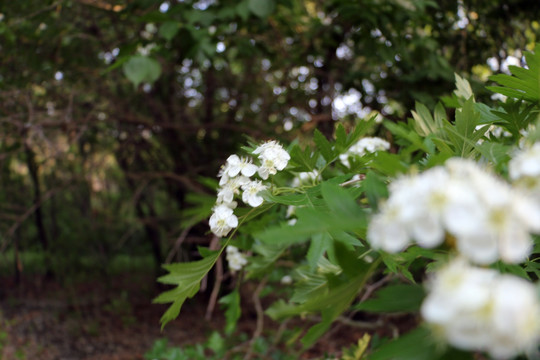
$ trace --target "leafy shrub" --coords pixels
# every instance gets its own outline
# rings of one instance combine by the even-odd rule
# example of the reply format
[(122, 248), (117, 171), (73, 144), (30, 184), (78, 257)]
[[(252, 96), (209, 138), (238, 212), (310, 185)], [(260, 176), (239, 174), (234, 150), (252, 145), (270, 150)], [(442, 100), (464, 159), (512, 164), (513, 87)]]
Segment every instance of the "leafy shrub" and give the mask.
[[(243, 147), (246, 156), (232, 155), (221, 169), (217, 201), (209, 221), (211, 229), (217, 237), (223, 237), (220, 250), (201, 249), (201, 260), (164, 266), (168, 273), (158, 281), (176, 286), (154, 300), (159, 303), (173, 303), (162, 317), (163, 325), (177, 317), (184, 301), (198, 292), (200, 283), (226, 249), (231, 274), (244, 273), (243, 279), (274, 283), (293, 284), (293, 290), (266, 309), (266, 314), (276, 320), (312, 314), (320, 315), (320, 323), (310, 327), (300, 340), (305, 349), (309, 348), (345, 313), (353, 311), (382, 314), (399, 312), (416, 314), (419, 320), (414, 329), (389, 341), (373, 341), (356, 354), (361, 357), (365, 350), (370, 359), (400, 359), (473, 358), (473, 353), (484, 352), (495, 358), (509, 358), (524, 353), (533, 354), (540, 336), (540, 301), (535, 281), (540, 273), (537, 257), (540, 231), (540, 128), (538, 117), (540, 101), (540, 51), (526, 54), (528, 68), (510, 67), (513, 76), (497, 75), (490, 78), (499, 85), (487, 88), (508, 97), (493, 107), (477, 102), (468, 82), (456, 74), (457, 89), (432, 111), (418, 103), (407, 124), (384, 120), (381, 127), (374, 118), (362, 121), (349, 131), (340, 123), (331, 142), (316, 130), (313, 136), (314, 147), (294, 143), (284, 147), (274, 141)], [(235, 290), (220, 301), (226, 306), (227, 332), (231, 333), (241, 313), (240, 298)], [(383, 133), (384, 139), (370, 136)]]

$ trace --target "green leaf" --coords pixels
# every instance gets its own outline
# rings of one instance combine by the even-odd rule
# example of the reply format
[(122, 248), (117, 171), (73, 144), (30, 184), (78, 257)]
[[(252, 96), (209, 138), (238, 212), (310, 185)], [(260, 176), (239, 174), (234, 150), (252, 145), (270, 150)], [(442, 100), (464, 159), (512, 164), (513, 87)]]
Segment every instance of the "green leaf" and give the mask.
[(469, 82), (465, 79), (461, 77), (456, 73), (455, 74), (456, 85), (457, 89), (453, 93), (459, 98), (463, 98), (464, 100), (468, 100), (472, 97), (474, 98), (473, 92)]
[(488, 159), (492, 163), (496, 165), (502, 163), (506, 163), (510, 158), (510, 152), (513, 146), (506, 145), (499, 143), (485, 141), (481, 144), (476, 146), (476, 147), (484, 157)]
[(371, 130), (376, 123), (376, 116), (370, 117), (370, 119), (357, 123), (353, 131), (348, 134), (342, 124), (338, 124), (335, 133), (336, 141), (335, 146), (338, 154), (345, 151), (354, 144), (370, 130)]
[(295, 282), (294, 292), (290, 300), (293, 303), (303, 303), (314, 297), (319, 296), (327, 292), (328, 288), (328, 282), (326, 277), (317, 271), (308, 271), (301, 268), (296, 270), (296, 273), (299, 279), (299, 280)]
[(175, 37), (178, 32), (180, 28), (179, 23), (177, 22), (172, 21), (168, 21), (161, 25), (159, 29), (159, 35), (161, 36), (168, 41), (172, 40)]
[(176, 288), (165, 292), (161, 294), (152, 301), (155, 303), (172, 303), (168, 310), (164, 313), (160, 321), (163, 327), (170, 321), (175, 319), (178, 315), (185, 300), (194, 296), (200, 288), (200, 283), (204, 277), (210, 271), (222, 251), (217, 251), (198, 261), (186, 263), (169, 264), (162, 266), (170, 273), (159, 278), (158, 281), (165, 284), (176, 285)]
[(358, 259), (357, 253), (350, 247), (339, 241), (334, 241), (334, 251), (335, 257), (339, 266), (343, 271), (346, 274), (352, 277), (358, 272), (359, 267), (362, 267), (364, 263), (363, 261)]
[(327, 330), (329, 324), (333, 321), (344, 311), (348, 308), (367, 279), (371, 274), (372, 270), (376, 268), (379, 262), (377, 261), (370, 265), (363, 263), (357, 267), (356, 276), (341, 284), (319, 295), (311, 297), (304, 303), (297, 305), (287, 304), (281, 300), (273, 304), (266, 312), (269, 316), (275, 320), (302, 314), (320, 312), (323, 319), (321, 323), (312, 328), (302, 342), (306, 348), (310, 346)]
[(366, 215), (363, 211), (355, 216), (338, 216), (322, 209), (306, 208), (299, 208), (295, 211), (298, 219), (295, 225), (282, 224), (278, 226), (268, 228), (253, 235), (265, 243), (273, 243), (277, 245), (291, 245), (303, 242), (309, 239), (312, 235), (320, 233), (332, 233), (335, 231), (364, 231), (367, 226), (367, 220)]
[(402, 139), (404, 139), (411, 143), (411, 146), (407, 150), (410, 152), (418, 150), (421, 150), (427, 153), (429, 152), (429, 148), (425, 144), (422, 137), (416, 131), (409, 128), (405, 124), (399, 123), (393, 123), (389, 121), (384, 121), (383, 123), (386, 128), (393, 134)]
[(361, 187), (365, 192), (367, 198), (370, 205), (373, 209), (378, 209), (379, 199), (388, 197), (388, 192), (386, 184), (383, 179), (375, 173), (370, 170), (366, 175), (365, 179), (361, 182)]
[(309, 172), (314, 170), (316, 166), (317, 160), (319, 156), (318, 152), (313, 152), (307, 147), (302, 151), (298, 145), (294, 145), (291, 150), (290, 153), (291, 158), (291, 162), (294, 167), (291, 171), (298, 171)]
[(395, 176), (399, 174), (406, 173), (408, 170), (408, 164), (402, 161), (399, 155), (383, 151), (381, 151), (374, 154), (369, 154), (363, 157), (371, 157), (374, 159), (369, 164), (371, 168), (375, 169), (388, 176)]
[(437, 358), (437, 349), (431, 336), (431, 332), (427, 328), (419, 327), (396, 339), (383, 344), (374, 353), (369, 356), (369, 360), (432, 360)]
[(347, 218), (356, 217), (362, 217), (363, 213), (359, 205), (355, 201), (350, 192), (346, 189), (337, 185), (327, 182), (323, 182), (321, 185), (321, 190), (323, 198), (332, 214), (335, 216)]
[(277, 195), (273, 195), (268, 191), (264, 191), (259, 194), (267, 201), (272, 202), (280, 204), (295, 206), (304, 206), (310, 204), (309, 199), (306, 194), (295, 194)]
[(237, 322), (241, 315), (240, 298), (238, 289), (236, 289), (220, 299), (218, 302), (226, 307), (225, 315), (226, 321), (225, 332), (228, 336), (232, 334), (236, 328)]
[(249, 0), (242, 0), (244, 1), (240, 1), (236, 6), (235, 11), (236, 9), (236, 14), (245, 21), (249, 18)]
[(334, 152), (330, 143), (322, 133), (317, 129), (315, 129), (313, 137), (313, 139), (317, 147), (321, 154), (327, 162), (328, 163), (329, 163), (335, 159), (337, 155)]
[(347, 134), (343, 125), (342, 124), (338, 124), (338, 125), (335, 132), (336, 139), (336, 143), (342, 150), (346, 150), (348, 148), (347, 145)]
[(486, 89), (502, 94), (506, 96), (537, 103), (540, 101), (540, 50), (540, 44), (536, 44), (536, 52), (529, 52), (525, 53), (525, 57), (528, 69), (513, 66), (509, 66), (509, 69), (512, 74), (512, 76), (504, 74), (493, 75), (488, 78), (491, 80), (497, 82), (500, 86), (491, 86)]
[(247, 278), (249, 279), (257, 277), (262, 275), (268, 273), (268, 269), (282, 254), (285, 250), (286, 246), (269, 243), (262, 244), (260, 243), (255, 243), (252, 247), (253, 252), (259, 256), (252, 256), (249, 261), (247, 267)]
[(435, 109), (435, 116), (432, 116), (429, 110), (426, 106), (422, 104), (417, 102), (415, 107), (417, 111), (411, 111), (414, 120), (413, 125), (414, 129), (422, 136), (427, 136), (433, 134), (444, 139), (444, 134), (442, 131), (444, 124), (448, 123), (446, 118), (446, 114), (444, 108), (442, 104), (438, 103)]
[(311, 327), (304, 336), (301, 341), (303, 345), (307, 348), (314, 344), (330, 327), (335, 317), (332, 309), (326, 309), (321, 312), (321, 322)]
[(139, 55), (135, 55), (123, 64), (123, 71), (126, 76), (134, 85), (136, 87), (144, 82), (148, 83), (152, 83), (158, 79), (161, 74), (161, 66), (159, 62), (154, 59), (147, 57)]
[(419, 285), (399, 284), (387, 286), (376, 292), (373, 299), (369, 299), (353, 307), (355, 310), (359, 310), (371, 312), (414, 312), (418, 311), (424, 298), (425, 294), (423, 287)]
[(208, 339), (206, 344), (208, 348), (214, 352), (214, 354), (221, 357), (224, 354), (226, 349), (225, 345), (225, 341), (221, 335), (217, 331), (213, 331)]
[(473, 98), (471, 98), (464, 103), (462, 109), (457, 109), (455, 117), (455, 121), (454, 125), (447, 124), (445, 127), (446, 133), (454, 148), (455, 155), (462, 157), (468, 157), (474, 149), (477, 142), (484, 134), (486, 130), (485, 128), (475, 129), (480, 123), (480, 113), (475, 110)]
[(328, 231), (328, 225), (326, 221), (327, 217), (325, 214), (314, 209), (306, 208), (299, 208), (295, 211), (299, 220), (292, 226), (286, 223), (276, 227), (271, 227), (253, 235), (264, 243), (280, 245), (289, 245), (304, 242), (310, 238), (314, 234)]
[(328, 233), (320, 233), (312, 236), (312, 237), (308, 251), (306, 255), (306, 258), (311, 269), (315, 269), (319, 261), (326, 251), (332, 244), (332, 239)]
[(249, 6), (249, 10), (257, 16), (261, 18), (266, 18), (271, 14), (274, 12), (275, 6), (275, 1), (273, 0), (249, 0), (248, 5)]

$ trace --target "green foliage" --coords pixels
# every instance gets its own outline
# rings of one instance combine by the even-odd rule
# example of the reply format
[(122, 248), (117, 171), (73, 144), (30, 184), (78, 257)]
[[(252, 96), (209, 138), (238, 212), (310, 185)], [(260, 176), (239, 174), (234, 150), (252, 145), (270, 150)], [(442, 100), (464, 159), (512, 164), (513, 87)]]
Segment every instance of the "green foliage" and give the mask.
[[(237, 338), (224, 338), (217, 332), (212, 332), (205, 342), (179, 346), (173, 346), (169, 345), (167, 339), (160, 339), (155, 341), (151, 349), (144, 354), (144, 359), (149, 360), (220, 360), (225, 358), (233, 360), (241, 360), (246, 355), (238, 351), (238, 349), (243, 349), (246, 334), (243, 334)], [(254, 351), (258, 354), (265, 354), (273, 359), (292, 360), (296, 360), (295, 356), (283, 352), (278, 349), (272, 347), (272, 342), (268, 339), (264, 337), (258, 337), (254, 343)]]
[(513, 76), (502, 74), (494, 75), (490, 77), (490, 80), (494, 81), (500, 85), (487, 87), (491, 91), (520, 100), (524, 100), (538, 104), (540, 100), (540, 51), (538, 51), (538, 43), (536, 53), (530, 52), (524, 54), (528, 68), (529, 69), (515, 66), (509, 66), (509, 69)]
[(124, 73), (128, 79), (132, 82), (135, 87), (137, 87), (144, 82), (148, 83), (152, 83), (156, 81), (161, 74), (161, 66), (157, 60), (144, 56), (131, 56), (123, 65), (123, 69)]
[[(26, 270), (46, 273), (51, 270), (59, 277), (98, 268), (110, 274), (130, 266), (148, 268), (148, 253), (159, 263), (166, 255), (186, 262), (165, 267), (169, 274), (159, 279), (175, 287), (155, 300), (172, 305), (162, 318), (162, 325), (176, 317), (186, 299), (192, 297), (221, 252), (209, 254), (192, 263), (195, 246), (211, 242), (205, 222), (215, 201), (208, 191), (218, 185), (212, 180), (226, 156), (239, 148), (245, 133), (257, 139), (278, 135), (283, 143), (298, 138), (290, 148), (292, 158), (286, 172), (275, 177), (271, 189), (264, 194), (265, 204), (255, 209), (238, 208), (240, 226), (233, 238), (250, 257), (245, 276), (234, 277), (235, 281), (267, 278), (278, 296), (292, 296), (290, 316), (302, 309), (320, 315), (323, 321), (308, 331), (303, 343), (310, 344), (344, 313), (380, 274), (421, 283), (426, 268), (439, 261), (449, 249), (428, 250), (412, 247), (398, 256), (373, 251), (365, 239), (370, 216), (380, 208), (395, 177), (435, 167), (454, 155), (488, 163), (503, 177), (507, 177), (509, 157), (527, 129), (526, 144), (540, 137), (530, 126), (538, 123), (540, 51), (525, 54), (528, 68), (509, 67), (513, 76), (501, 74), (489, 77), (499, 85), (488, 89), (510, 97), (506, 102), (481, 101), (489, 96), (480, 83), (494, 72), (485, 64), (488, 57), (504, 58), (532, 47), (539, 37), (537, 3), (505, 11), (497, 1), (367, 1), (286, 2), (282, 0), (190, 1), (157, 2), (140, 0), (114, 5), (106, 1), (42, 1), (6, 2), (0, 15), (3, 69), (0, 84), (3, 105), (0, 114), (0, 235), (9, 273), (20, 260)], [(365, 135), (377, 135), (392, 142), (391, 151), (366, 154), (351, 161), (350, 168), (338, 163), (339, 157)], [(357, 111), (336, 111), (339, 96), (357, 94), (359, 109), (371, 110), (378, 115), (359, 120)], [(225, 295), (228, 333), (233, 333), (240, 306), (236, 295)], [(290, 182), (297, 172), (317, 170), (322, 178), (292, 189)], [(204, 350), (219, 352), (223, 344), (215, 334), (211, 343), (192, 348), (191, 358), (204, 357)], [(295, 284), (282, 290), (278, 277), (291, 273)], [(524, 266), (528, 274), (538, 274), (534, 258)], [(501, 136), (489, 131), (492, 124), (511, 134)], [(286, 217), (287, 206), (298, 207), (292, 219)], [(411, 290), (405, 303), (418, 303)], [(524, 276), (516, 267), (502, 270)], [(439, 98), (452, 92), (456, 89), (441, 105)], [(387, 297), (383, 287), (375, 296)], [(378, 264), (365, 270), (370, 259)], [(386, 116), (381, 127), (374, 120)], [(469, 24), (460, 25), (464, 13)], [(407, 123), (408, 110), (414, 107), (411, 118)]]
[(251, 11), (256, 15), (261, 18), (266, 18), (270, 15), (271, 15), (275, 8), (275, 1), (273, 0), (248, 0), (248, 6), (250, 10)]
[(166, 265), (162, 266), (170, 273), (159, 278), (158, 281), (162, 283), (177, 286), (174, 289), (164, 292), (154, 299), (154, 303), (173, 303), (163, 315), (161, 319), (162, 328), (170, 321), (176, 318), (180, 312), (182, 306), (186, 299), (194, 296), (198, 291), (200, 287), (200, 283), (205, 275), (210, 271), (220, 255), (222, 251), (207, 252), (205, 257), (201, 260), (189, 263), (179, 263)]
[[(378, 210), (388, 196), (388, 186), (396, 177), (440, 165), (450, 157), (470, 158), (488, 162), (501, 172), (506, 171), (515, 140), (532, 123), (537, 106), (511, 100), (495, 107), (476, 102), (472, 87), (466, 79), (456, 75), (456, 90), (453, 97), (454, 117), (450, 117), (442, 104), (437, 104), (433, 112), (419, 102), (408, 123), (385, 121), (384, 126), (393, 136), (400, 151), (396, 153), (378, 151), (368, 152), (349, 166), (337, 164), (341, 155), (375, 127), (374, 119), (360, 123), (349, 132), (340, 123), (335, 129), (335, 140), (329, 139), (316, 129), (313, 134), (313, 146), (294, 144), (290, 149), (291, 157), (288, 170), (292, 175), (301, 171), (318, 175), (309, 181), (292, 186), (290, 176), (274, 176), (268, 189), (262, 193), (265, 203), (260, 210), (238, 210), (243, 223), (238, 231), (243, 249), (252, 251), (246, 269), (247, 279), (279, 279), (286, 270), (294, 284), (264, 312), (277, 322), (292, 317), (318, 316), (318, 322), (309, 326), (302, 335), (296, 334), (305, 351), (330, 329), (334, 322), (349, 311), (377, 314), (418, 314), (426, 295), (423, 284), (427, 272), (432, 271), (454, 251), (451, 238), (441, 247), (434, 249), (411, 246), (396, 254), (373, 250), (366, 238), (370, 216)], [(471, 354), (440, 346), (427, 327), (420, 325), (395, 339), (378, 341), (368, 336), (344, 353), (344, 359), (359, 359), (367, 353), (370, 359), (448, 359), (458, 355), (469, 359)], [(226, 309), (226, 334), (232, 335), (241, 313), (239, 288), (219, 300)], [(540, 273), (534, 259), (523, 265), (506, 265), (500, 262), (493, 266), (499, 271), (526, 278)], [(492, 124), (507, 129), (511, 135), (503, 137), (490, 132)], [(356, 301), (369, 285), (379, 287), (366, 299)], [(209, 270), (213, 258), (197, 272), (197, 281)], [(294, 207), (292, 223), (285, 218), (284, 207)], [(374, 278), (384, 276), (392, 281), (377, 286)], [(271, 286), (265, 293), (277, 295)], [(245, 150), (250, 152), (257, 146), (253, 144)], [(189, 269), (197, 263), (181, 265)], [(281, 262), (288, 263), (290, 268), (284, 269)], [(215, 347), (220, 349), (220, 342), (216, 341)], [(356, 180), (350, 179), (359, 171)]]
[(233, 333), (236, 327), (237, 322), (241, 315), (240, 300), (240, 295), (238, 289), (236, 289), (225, 296), (223, 296), (218, 302), (223, 305), (226, 309), (225, 313), (226, 321), (225, 332), (228, 336)]
[(421, 285), (395, 284), (386, 286), (375, 293), (374, 297), (353, 307), (356, 310), (361, 310), (371, 312), (417, 312), (425, 295), (424, 290)]

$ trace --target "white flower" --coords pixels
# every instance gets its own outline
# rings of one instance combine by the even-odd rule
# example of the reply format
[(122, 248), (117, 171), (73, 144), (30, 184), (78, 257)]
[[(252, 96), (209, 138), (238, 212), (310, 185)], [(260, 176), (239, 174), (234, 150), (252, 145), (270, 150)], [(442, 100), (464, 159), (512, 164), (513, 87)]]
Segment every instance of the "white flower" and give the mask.
[(282, 277), (280, 281), (282, 283), (280, 284), (289, 285), (293, 283), (293, 279), (290, 275), (286, 275)]
[(317, 170), (314, 170), (310, 172), (302, 172), (298, 173), (296, 177), (293, 179), (292, 183), (292, 187), (298, 187), (304, 184), (310, 184), (314, 182), (315, 181), (319, 181), (321, 180), (321, 176)]
[(257, 170), (257, 166), (253, 164), (250, 159), (237, 156), (238, 155), (231, 155), (227, 160), (227, 166), (226, 164), (227, 174), (230, 177), (235, 177), (240, 173), (246, 177), (250, 177), (254, 175)]
[(527, 191), (536, 198), (537, 201), (540, 201), (540, 142), (536, 142), (533, 146), (522, 150), (516, 153), (509, 163), (509, 176), (517, 186)]
[(486, 351), (496, 358), (509, 358), (529, 349), (536, 344), (540, 334), (540, 306), (534, 286), (521, 278), (508, 275), (500, 275), (496, 270), (472, 267), (462, 258), (458, 258), (440, 270), (429, 283), (429, 292), (421, 307), (421, 313), (425, 321), (434, 326), (435, 330), (451, 344), (461, 349)]
[(253, 207), (258, 207), (263, 203), (264, 199), (258, 195), (259, 192), (267, 189), (267, 186), (262, 184), (262, 182), (257, 180), (258, 181), (252, 181), (242, 185), (243, 194), (242, 195), (242, 199), (244, 203), (248, 204)]
[(230, 245), (228, 245), (226, 249), (226, 258), (228, 262), (230, 270), (233, 272), (243, 269), (241, 268), (247, 264), (247, 260), (244, 254), (240, 253), (238, 249), (234, 246)]
[(218, 175), (219, 181), (219, 185), (222, 186), (226, 184), (229, 180), (230, 178), (228, 174), (229, 170), (229, 166), (227, 162), (225, 165), (222, 165), (219, 171)]
[(241, 186), (248, 183), (249, 179), (244, 176), (237, 176), (239, 177), (228, 178), (228, 181), (218, 190), (217, 203), (232, 203), (235, 194), (239, 194), (239, 190)]
[(376, 137), (364, 137), (357, 142), (348, 149), (344, 154), (340, 154), (339, 158), (343, 165), (350, 168), (349, 157), (360, 157), (367, 153), (372, 153), (376, 151), (384, 150), (388, 150), (390, 147), (390, 143), (383, 139)]
[(137, 50), (138, 53), (143, 56), (148, 56), (156, 46), (156, 44), (154, 43), (150, 43), (144, 46), (138, 45)]
[(399, 210), (390, 208), (389, 206), (385, 206), (382, 213), (376, 215), (372, 218), (367, 231), (367, 237), (371, 245), (375, 249), (381, 249), (393, 253), (401, 251), (410, 243), (410, 237), (405, 227), (399, 221)]
[(219, 205), (214, 208), (214, 211), (209, 220), (209, 224), (212, 232), (217, 236), (222, 237), (226, 236), (232, 229), (238, 226), (238, 218), (234, 215), (233, 210), (229, 207), (225, 205)]
[(261, 178), (265, 180), (267, 179), (269, 175), (273, 175), (282, 170), (287, 166), (290, 156), (287, 151), (285, 151), (281, 145), (275, 141), (270, 141), (264, 143), (258, 147), (253, 151), (253, 154), (259, 155), (258, 157), (261, 162), (261, 165), (258, 169), (258, 173)]
[(457, 249), (472, 261), (481, 264), (489, 264), (499, 259), (511, 263), (524, 262), (532, 249), (531, 232), (540, 233), (540, 205), (527, 198), (507, 184), (491, 175), (471, 160), (457, 159), (449, 159), (444, 167), (436, 167), (416, 176), (401, 177), (389, 185), (390, 197), (381, 207), (381, 213), (374, 216), (368, 228), (368, 239), (375, 248), (380, 248), (390, 252), (402, 251), (413, 238), (421, 246), (431, 248), (440, 245), (449, 233), (455, 238)]
[(488, 350), (494, 358), (510, 358), (517, 354), (527, 350), (538, 343), (540, 332), (540, 306), (536, 289), (532, 284), (521, 278), (509, 275), (501, 275), (493, 289), (493, 315), (492, 322), (493, 338)]

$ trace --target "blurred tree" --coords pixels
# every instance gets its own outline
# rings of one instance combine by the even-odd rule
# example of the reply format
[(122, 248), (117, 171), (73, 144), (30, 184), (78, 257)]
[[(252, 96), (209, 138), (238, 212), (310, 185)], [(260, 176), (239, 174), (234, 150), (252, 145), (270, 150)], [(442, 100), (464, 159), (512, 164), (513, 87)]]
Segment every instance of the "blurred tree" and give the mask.
[[(185, 0), (157, 2), (149, 0), (31, 0), (4, 2), (0, 10), (1, 67), (0, 90), (3, 105), (0, 109), (0, 217), (1, 251), (14, 243), (23, 250), (40, 245), (51, 254), (51, 265), (60, 272), (59, 257), (80, 265), (81, 254), (94, 254), (105, 262), (117, 252), (152, 251), (158, 265), (175, 242), (182, 242), (187, 233), (205, 237), (206, 228), (191, 221), (179, 222), (190, 201), (198, 201), (209, 212), (212, 196), (201, 176), (213, 178), (223, 160), (245, 142), (244, 133), (256, 139), (300, 136), (316, 127), (330, 137), (336, 120), (354, 121), (374, 110), (397, 121), (406, 117), (415, 100), (434, 105), (438, 97), (452, 91), (454, 70), (474, 81), (505, 67), (509, 55), (520, 61), (520, 51), (531, 47), (540, 32), (535, 14), (540, 13), (540, 3), (533, 1), (494, 1), (364, 0), (299, 1), (285, 0)], [(210, 203), (203, 198), (208, 191)]]

